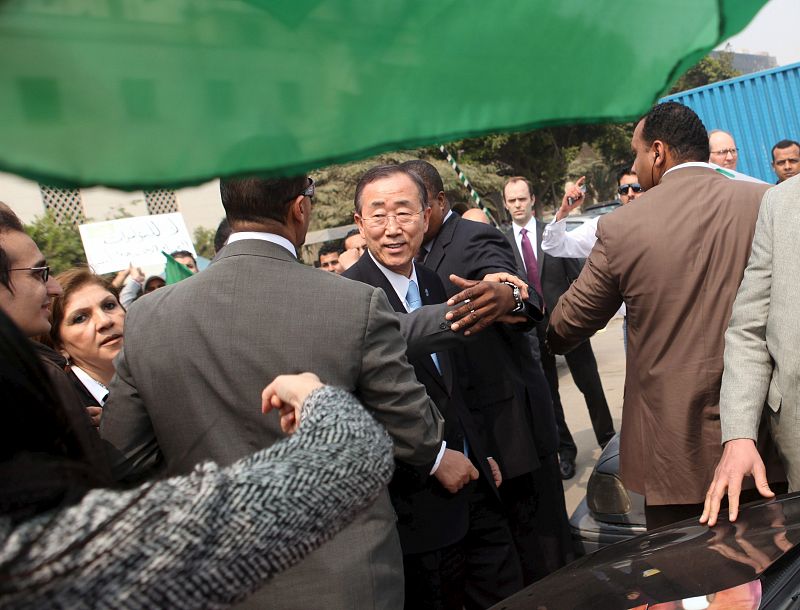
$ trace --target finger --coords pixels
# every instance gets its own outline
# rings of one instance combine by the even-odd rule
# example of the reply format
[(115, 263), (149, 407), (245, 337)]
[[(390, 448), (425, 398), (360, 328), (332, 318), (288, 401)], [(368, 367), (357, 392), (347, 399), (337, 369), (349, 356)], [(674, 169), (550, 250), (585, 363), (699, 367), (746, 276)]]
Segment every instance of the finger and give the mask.
[(466, 279), (452, 273), (449, 277), (450, 281), (456, 286), (460, 288), (467, 288), (474, 285), (478, 283), (478, 282), (474, 280), (470, 280)]
[(479, 471), (473, 466), (475, 465), (471, 465), (471, 468), (469, 474), (470, 480), (477, 480), (479, 477)]
[(774, 493), (769, 486), (764, 465), (763, 462), (754, 465), (753, 474), (756, 486), (756, 487), (761, 495), (769, 498), (774, 497)]
[(729, 521), (734, 522), (738, 515), (739, 501), (741, 489), (741, 480), (736, 480), (735, 478), (729, 481), (728, 488), (728, 507)]
[(262, 391), (262, 413), (266, 414), (268, 412), (273, 408), (271, 401), (272, 396), (274, 396), (274, 391), (271, 383)]
[(710, 489), (706, 500), (709, 505), (709, 514), (707, 523), (709, 527), (716, 525), (721, 504), (721, 499), (724, 497), (727, 486), (725, 482), (715, 480)]
[(584, 185), (586, 177), (585, 176), (581, 176), (575, 183), (577, 187), (580, 187)]

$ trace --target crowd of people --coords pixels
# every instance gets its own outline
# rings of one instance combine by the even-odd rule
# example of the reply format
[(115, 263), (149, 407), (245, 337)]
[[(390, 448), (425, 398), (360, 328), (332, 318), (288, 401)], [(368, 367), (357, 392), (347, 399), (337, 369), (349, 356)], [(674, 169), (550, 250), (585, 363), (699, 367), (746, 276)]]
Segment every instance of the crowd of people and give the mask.
[[(297, 261), (315, 208), (312, 177), (223, 179), (219, 188), (226, 215), (215, 240), (216, 258), (202, 273), (189, 251), (171, 254), (191, 275), (174, 285), (131, 266), (111, 282), (82, 267), (51, 276), (46, 260), (10, 207), (0, 204), (0, 379), (12, 408), (6, 409), (0, 497), (0, 604), (17, 607), (102, 606), (124, 597), (130, 607), (422, 608), (485, 609), (574, 560), (562, 481), (574, 477), (577, 446), (566, 424), (554, 356), (562, 353), (588, 408), (597, 444), (603, 447), (616, 434), (589, 339), (624, 305), (627, 365), (621, 437), (621, 477), (627, 488), (645, 495), (648, 529), (694, 516), (713, 526), (727, 493), (732, 521), (741, 500), (800, 485), (800, 456), (793, 426), (797, 404), (796, 326), (788, 309), (797, 290), (791, 247), (800, 230), (797, 142), (781, 140), (771, 152), (780, 184), (772, 188), (736, 172), (737, 148), (730, 133), (707, 130), (689, 107), (665, 102), (637, 122), (631, 145), (636, 159), (617, 176), (620, 208), (567, 233), (565, 219), (585, 200), (584, 177), (568, 188), (552, 223), (534, 217), (535, 193), (525, 176), (507, 178), (502, 197), (512, 225), (500, 232), (483, 209), (464, 217), (452, 210), (437, 168), (423, 160), (374, 167), (359, 178), (354, 197), (355, 230), (318, 253), (317, 269)], [(756, 490), (740, 491), (747, 475), (754, 476)]]

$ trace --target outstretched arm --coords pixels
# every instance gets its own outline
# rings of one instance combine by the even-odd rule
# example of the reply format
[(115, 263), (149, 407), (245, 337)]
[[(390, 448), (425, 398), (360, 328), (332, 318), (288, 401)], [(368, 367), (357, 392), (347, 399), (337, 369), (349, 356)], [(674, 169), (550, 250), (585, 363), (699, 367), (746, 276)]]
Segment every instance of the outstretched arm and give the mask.
[(393, 471), (392, 444), (385, 431), (349, 393), (331, 386), (314, 390), (305, 401), (300, 428), (293, 436), (223, 469), (211, 463), (199, 465), (191, 475), (168, 479), (123, 492), (95, 489), (72, 507), (43, 514), (12, 529), (0, 551), (0, 572), (8, 577), (0, 593), (0, 606), (36, 607), (38, 599), (57, 599), (65, 606), (111, 606), (124, 598), (130, 607), (214, 607), (240, 601), (274, 575), (295, 564), (339, 531), (376, 498)]

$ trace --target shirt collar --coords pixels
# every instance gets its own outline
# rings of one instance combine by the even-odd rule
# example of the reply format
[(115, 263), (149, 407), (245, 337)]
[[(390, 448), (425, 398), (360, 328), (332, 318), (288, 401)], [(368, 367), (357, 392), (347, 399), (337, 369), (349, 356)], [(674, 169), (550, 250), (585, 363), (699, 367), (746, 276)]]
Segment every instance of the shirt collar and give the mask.
[(691, 167), (703, 167), (709, 169), (714, 170), (714, 166), (706, 162), (687, 162), (676, 165), (665, 172), (663, 175), (666, 175), (671, 172), (675, 170)]
[(530, 233), (535, 235), (537, 227), (536, 226), (536, 217), (532, 216), (523, 228), (517, 224), (512, 222), (513, 231), (515, 236), (515, 238), (519, 238), (522, 229), (524, 228)]
[(293, 244), (283, 236), (266, 232), (254, 232), (245, 231), (241, 232), (235, 232), (231, 234), (226, 243), (226, 245), (239, 241), (251, 239), (255, 239), (270, 242), (280, 246), (287, 250), (293, 257), (297, 258), (296, 250)]
[(108, 394), (108, 390), (106, 386), (97, 381), (82, 369), (75, 365), (71, 365), (70, 367), (72, 371), (90, 393), (98, 402), (99, 406), (103, 406), (106, 398)]
[(376, 260), (372, 253), (368, 250), (369, 255), (378, 268), (385, 276), (392, 286), (395, 292), (408, 311), (408, 306), (406, 299), (409, 282), (413, 280), (419, 288), (415, 266), (412, 260), (412, 269), (410, 277), (406, 277), (389, 269)]

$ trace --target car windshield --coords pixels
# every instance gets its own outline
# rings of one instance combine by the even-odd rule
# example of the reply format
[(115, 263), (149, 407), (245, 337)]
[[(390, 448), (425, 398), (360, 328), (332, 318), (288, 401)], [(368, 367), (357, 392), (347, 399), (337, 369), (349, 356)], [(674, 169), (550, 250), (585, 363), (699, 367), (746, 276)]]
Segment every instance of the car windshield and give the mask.
[[(758, 608), (763, 586), (770, 575), (766, 571), (786, 554), (786, 561), (800, 562), (800, 548), (793, 550), (800, 540), (800, 494), (790, 494), (773, 501), (744, 506), (735, 524), (722, 519), (713, 529), (701, 525), (694, 519), (656, 530), (602, 549), (573, 563), (522, 591), (496, 607), (505, 609), (606, 608), (702, 608), (731, 606), (709, 605), (714, 595), (730, 600), (732, 595), (751, 600), (738, 608)], [(694, 605), (659, 605), (681, 600), (694, 600)], [(764, 574), (766, 581), (758, 580)]]

